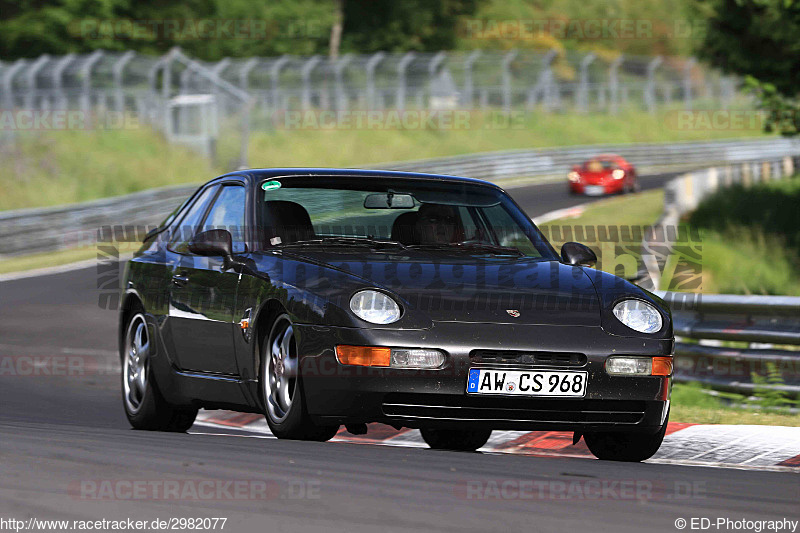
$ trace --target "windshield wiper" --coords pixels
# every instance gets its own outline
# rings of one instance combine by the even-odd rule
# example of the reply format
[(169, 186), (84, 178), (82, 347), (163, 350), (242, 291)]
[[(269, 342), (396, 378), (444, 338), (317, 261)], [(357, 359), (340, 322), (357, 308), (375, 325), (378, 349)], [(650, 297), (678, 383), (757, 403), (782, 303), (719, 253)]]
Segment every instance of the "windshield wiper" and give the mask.
[(524, 256), (525, 254), (516, 248), (484, 243), (473, 243), (467, 242), (465, 243), (449, 243), (435, 244), (415, 245), (411, 248), (442, 250), (457, 250), (497, 255)]
[(357, 246), (368, 246), (372, 248), (383, 247), (387, 247), (403, 249), (408, 248), (403, 244), (396, 241), (376, 239), (368, 237), (354, 237), (332, 236), (326, 236), (320, 238), (296, 241), (278, 246), (282, 247), (330, 245)]

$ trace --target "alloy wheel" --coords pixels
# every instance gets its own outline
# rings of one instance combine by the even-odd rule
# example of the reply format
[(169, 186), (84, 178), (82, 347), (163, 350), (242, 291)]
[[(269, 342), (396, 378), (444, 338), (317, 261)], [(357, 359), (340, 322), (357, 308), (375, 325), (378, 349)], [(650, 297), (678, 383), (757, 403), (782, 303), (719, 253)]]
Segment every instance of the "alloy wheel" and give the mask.
[(124, 399), (127, 409), (132, 413), (137, 413), (141, 407), (144, 400), (148, 377), (150, 350), (151, 346), (146, 323), (143, 315), (139, 313), (134, 316), (129, 323), (126, 334), (123, 370)]
[(298, 365), (297, 349), (292, 324), (288, 317), (284, 315), (278, 319), (272, 329), (270, 337), (264, 348), (263, 358), (266, 363), (266, 375), (264, 381), (264, 398), (270, 418), (275, 422), (281, 422), (288, 416), (295, 396), (297, 387)]

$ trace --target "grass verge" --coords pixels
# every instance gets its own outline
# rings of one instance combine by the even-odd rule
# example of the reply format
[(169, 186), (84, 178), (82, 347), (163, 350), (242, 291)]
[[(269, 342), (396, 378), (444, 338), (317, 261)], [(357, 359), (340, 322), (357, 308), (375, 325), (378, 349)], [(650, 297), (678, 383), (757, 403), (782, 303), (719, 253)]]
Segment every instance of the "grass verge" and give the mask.
[(688, 218), (688, 224), (700, 231), (702, 250), (702, 278), (703, 292), (737, 294), (800, 295), (800, 192), (800, 177), (796, 176), (792, 179), (758, 184), (749, 187), (735, 186), (722, 189), (703, 201)]
[(790, 426), (796, 427), (800, 426), (800, 415), (791, 413), (786, 409), (772, 409), (760, 408), (756, 405), (752, 407), (744, 407), (740, 405), (731, 405), (724, 400), (706, 393), (698, 383), (673, 385), (670, 420), (674, 422), (682, 422), (708, 424), (740, 424)]
[(567, 241), (577, 241), (592, 247), (598, 256), (597, 268), (627, 278), (635, 277), (641, 255), (640, 247), (642, 234), (646, 228), (656, 222), (663, 208), (663, 191), (661, 189), (600, 200), (586, 207), (580, 215), (572, 218), (554, 220), (539, 227), (557, 250)]

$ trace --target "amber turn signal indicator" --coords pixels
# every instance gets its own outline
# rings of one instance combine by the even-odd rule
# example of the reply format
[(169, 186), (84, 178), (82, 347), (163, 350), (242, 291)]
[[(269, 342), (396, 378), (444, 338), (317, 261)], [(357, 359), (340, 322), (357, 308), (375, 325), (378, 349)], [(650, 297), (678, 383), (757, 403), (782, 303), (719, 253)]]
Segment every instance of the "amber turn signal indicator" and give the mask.
[(342, 364), (349, 365), (366, 366), (389, 367), (391, 362), (391, 348), (359, 346), (337, 345), (335, 349), (337, 360)]
[(652, 368), (651, 375), (658, 376), (671, 376), (673, 369), (673, 361), (671, 357), (653, 357)]

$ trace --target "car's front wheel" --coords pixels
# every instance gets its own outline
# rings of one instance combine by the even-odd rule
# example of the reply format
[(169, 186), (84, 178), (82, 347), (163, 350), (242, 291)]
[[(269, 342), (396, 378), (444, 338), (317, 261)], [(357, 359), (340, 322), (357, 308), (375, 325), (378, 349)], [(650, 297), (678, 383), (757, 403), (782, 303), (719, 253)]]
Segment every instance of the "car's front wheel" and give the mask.
[(439, 429), (423, 428), (420, 431), (424, 441), (433, 449), (437, 449), (461, 451), (474, 451), (484, 446), (491, 435), (491, 430), (461, 430)]
[(122, 374), (123, 403), (128, 420), (134, 429), (176, 432), (186, 432), (193, 424), (198, 413), (198, 408), (175, 406), (166, 401), (158, 389), (150, 363), (153, 345), (143, 313), (137, 312), (131, 317), (126, 326), (125, 342), (121, 356)]
[(265, 406), (267, 423), (275, 436), (282, 439), (325, 441), (330, 440), (337, 432), (340, 426), (318, 426), (312, 422), (305, 407), (299, 365), (299, 361), (293, 325), (287, 314), (282, 314), (274, 322), (270, 332), (261, 344), (261, 367), (260, 371), (261, 387)]
[(659, 431), (653, 434), (646, 433), (604, 432), (585, 434), (584, 439), (588, 448), (598, 459), (615, 461), (636, 462), (643, 461), (652, 457), (659, 449), (664, 439), (667, 427), (666, 419)]

